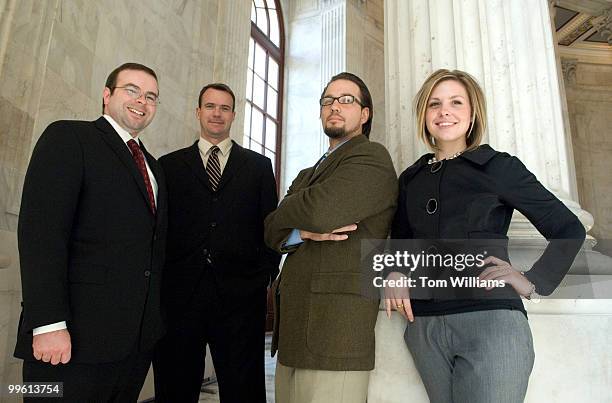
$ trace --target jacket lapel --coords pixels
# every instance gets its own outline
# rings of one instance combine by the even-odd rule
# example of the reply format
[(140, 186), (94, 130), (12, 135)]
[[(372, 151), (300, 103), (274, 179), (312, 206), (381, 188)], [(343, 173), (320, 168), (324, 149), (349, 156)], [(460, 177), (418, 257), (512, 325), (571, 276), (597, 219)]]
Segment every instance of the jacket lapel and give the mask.
[(141, 192), (148, 209), (150, 210), (150, 204), (148, 195), (142, 175), (138, 169), (128, 148), (121, 138), (118, 134), (104, 117), (100, 117), (94, 123), (101, 133), (103, 139), (115, 153), (128, 170), (132, 176)]
[(245, 149), (236, 143), (232, 139), (232, 147), (229, 156), (228, 160), (222, 174), (221, 179), (217, 188), (217, 191), (220, 191), (227, 183), (231, 181), (234, 176), (239, 172), (241, 167), (246, 161), (246, 153)]
[(343, 155), (349, 152), (352, 148), (361, 143), (369, 141), (364, 135), (358, 135), (339, 147), (317, 166), (311, 168), (313, 171), (308, 181), (308, 185), (310, 185), (316, 181), (322, 175), (329, 169), (333, 167), (337, 166), (338, 161), (340, 161)]
[(190, 168), (193, 172), (202, 186), (212, 192), (212, 189), (210, 185), (209, 178), (205, 170), (198, 146), (198, 140), (190, 147), (185, 150), (183, 156), (185, 161)]

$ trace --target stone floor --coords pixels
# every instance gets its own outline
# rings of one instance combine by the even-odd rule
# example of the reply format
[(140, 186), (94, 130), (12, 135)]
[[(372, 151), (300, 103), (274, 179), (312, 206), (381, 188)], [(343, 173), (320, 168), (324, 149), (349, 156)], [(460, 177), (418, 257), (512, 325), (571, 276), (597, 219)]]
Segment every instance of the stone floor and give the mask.
[[(270, 357), (270, 352), (271, 336), (267, 334), (266, 338), (265, 361), (266, 386), (267, 398), (267, 403), (275, 403), (274, 394), (274, 378), (276, 363), (276, 357)], [(203, 403), (204, 402), (208, 403), (219, 402), (218, 387), (216, 383), (214, 383), (203, 386), (200, 396), (199, 402)]]

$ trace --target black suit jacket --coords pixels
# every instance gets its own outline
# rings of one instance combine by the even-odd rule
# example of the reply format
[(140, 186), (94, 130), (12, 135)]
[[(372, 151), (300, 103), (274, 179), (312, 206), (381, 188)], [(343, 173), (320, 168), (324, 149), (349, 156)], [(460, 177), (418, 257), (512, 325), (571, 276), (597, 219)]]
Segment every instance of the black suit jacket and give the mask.
[(263, 222), (266, 216), (277, 207), (277, 190), (270, 159), (234, 143), (216, 192), (211, 189), (196, 141), (192, 146), (178, 150), (160, 158), (168, 183), (169, 224), (168, 229), (167, 259), (164, 273), (163, 302), (170, 310), (184, 308), (189, 302), (200, 280), (206, 263), (212, 267), (220, 295), (235, 296), (246, 296), (268, 284), (278, 273), (279, 255), (265, 246), (263, 239)]
[(23, 306), (15, 355), (20, 358), (32, 359), (32, 328), (66, 320), (72, 343), (72, 362), (96, 363), (120, 360), (136, 349), (150, 350), (163, 333), (160, 311), (160, 288), (167, 222), (167, 202), (164, 175), (157, 161), (142, 147), (144, 154), (158, 184), (157, 215), (151, 212), (144, 182), (127, 146), (104, 117), (94, 121), (60, 121), (52, 123), (43, 133), (34, 150), (25, 179), (19, 220), (18, 235), (23, 295)]

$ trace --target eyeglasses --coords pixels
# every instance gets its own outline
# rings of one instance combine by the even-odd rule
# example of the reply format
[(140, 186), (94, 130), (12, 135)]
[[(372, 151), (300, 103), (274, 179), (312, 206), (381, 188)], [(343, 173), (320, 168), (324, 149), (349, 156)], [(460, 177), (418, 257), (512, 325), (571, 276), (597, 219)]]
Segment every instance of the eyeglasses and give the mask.
[(357, 98), (352, 95), (341, 95), (343, 96), (335, 97), (328, 96), (326, 97), (322, 97), (320, 100), (320, 105), (321, 107), (325, 106), (329, 106), (333, 104), (336, 100), (341, 104), (351, 104), (355, 102), (361, 106), (363, 107), (363, 105)]
[[(123, 89), (132, 99), (136, 100), (140, 98), (143, 94), (141, 89), (137, 86), (133, 85), (127, 85), (123, 86), (117, 86), (112, 89)], [(159, 96), (152, 92), (145, 92), (144, 95), (145, 100), (148, 105), (156, 105), (160, 104)]]

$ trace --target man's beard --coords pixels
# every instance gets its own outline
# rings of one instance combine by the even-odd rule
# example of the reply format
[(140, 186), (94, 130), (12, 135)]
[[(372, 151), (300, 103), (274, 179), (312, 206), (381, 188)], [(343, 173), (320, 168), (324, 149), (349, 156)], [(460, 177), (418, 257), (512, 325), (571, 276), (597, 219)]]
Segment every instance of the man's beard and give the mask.
[(344, 128), (334, 127), (324, 127), (324, 132), (329, 138), (336, 139), (345, 137), (347, 134), (346, 130)]

